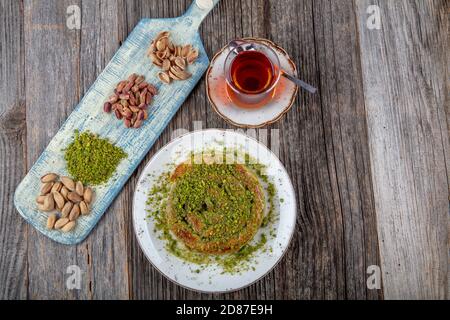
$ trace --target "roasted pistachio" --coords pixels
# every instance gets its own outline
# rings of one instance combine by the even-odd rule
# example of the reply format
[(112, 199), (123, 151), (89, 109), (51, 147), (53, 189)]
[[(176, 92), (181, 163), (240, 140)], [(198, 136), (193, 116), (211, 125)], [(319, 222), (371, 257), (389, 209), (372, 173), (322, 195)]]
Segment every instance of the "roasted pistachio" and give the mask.
[(66, 188), (70, 191), (74, 191), (75, 189), (75, 183), (71, 178), (64, 176), (62, 178), (61, 176), (61, 181)]
[(64, 227), (67, 223), (69, 223), (70, 220), (67, 218), (61, 218), (59, 219), (58, 219), (54, 225), (55, 230), (56, 229), (60, 229)]
[(74, 204), (74, 205), (69, 215), (69, 220), (71, 221), (75, 221), (80, 215), (80, 208), (79, 204)]
[(41, 177), (41, 182), (43, 183), (47, 183), (56, 181), (58, 179), (58, 175), (54, 173), (49, 173)]
[(66, 232), (64, 233), (72, 231), (76, 225), (76, 222), (75, 221), (71, 221), (69, 222), (62, 227), (61, 231)]
[[(186, 71), (187, 65), (194, 63), (197, 58), (199, 53), (198, 50), (194, 49), (190, 43), (183, 46), (173, 44), (169, 38), (169, 32), (165, 32), (159, 34), (151, 43), (148, 53), (152, 63), (162, 68), (162, 72), (158, 73), (158, 77), (162, 83), (170, 84), (174, 80), (185, 80), (191, 77), (191, 73)], [(175, 65), (180, 70), (172, 70)]]
[(41, 188), (41, 195), (47, 195), (51, 190), (53, 186), (53, 182), (47, 182), (49, 183), (44, 183)]
[(42, 208), (44, 212), (49, 212), (54, 210), (55, 208), (55, 203), (54, 199), (53, 194), (47, 194), (44, 200), (43, 206)]
[(75, 189), (78, 195), (80, 195), (80, 197), (82, 197), (84, 193), (84, 187), (82, 182), (80, 181), (79, 180), (76, 184), (76, 185)]
[(93, 197), (93, 192), (91, 188), (90, 187), (86, 187), (84, 193), (84, 202), (85, 200), (86, 204), (88, 204), (92, 203)]
[(58, 192), (56, 191), (52, 193), (54, 200), (56, 204), (56, 207), (60, 210), (62, 210), (65, 204), (65, 200), (64, 197)]
[(57, 219), (57, 218), (56, 214), (52, 213), (53, 214), (50, 214), (47, 220), (47, 229), (51, 229), (50, 230), (54, 228), (55, 223)]
[(83, 200), (81, 196), (78, 193), (74, 192), (70, 192), (68, 195), (68, 200), (69, 200), (75, 203), (81, 202)]
[(63, 186), (61, 182), (58, 181), (57, 183), (56, 181), (51, 189), (52, 194), (54, 192), (60, 192), (60, 190), (61, 190)]
[(86, 205), (85, 201), (83, 201), (79, 203), (79, 205), (80, 211), (82, 215), (86, 215), (89, 214), (89, 208), (87, 204)]
[(69, 217), (71, 211), (73, 207), (73, 203), (69, 201), (68, 202), (67, 201), (61, 211), (62, 217), (64, 218)]

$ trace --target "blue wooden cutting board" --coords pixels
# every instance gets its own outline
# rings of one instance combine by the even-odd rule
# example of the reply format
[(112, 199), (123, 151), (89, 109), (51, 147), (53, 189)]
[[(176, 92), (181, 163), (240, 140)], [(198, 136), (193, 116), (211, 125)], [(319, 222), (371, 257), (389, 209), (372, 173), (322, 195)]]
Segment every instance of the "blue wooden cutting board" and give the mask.
[[(203, 75), (209, 65), (209, 61), (198, 32), (198, 28), (203, 20), (219, 0), (195, 0), (184, 16), (168, 19), (145, 19), (141, 20), (69, 117), (17, 188), (14, 197), (15, 206), (24, 219), (45, 235), (57, 242), (70, 245), (83, 241), (94, 227), (142, 160)], [(70, 176), (67, 171), (63, 150), (72, 142), (75, 130), (93, 132), (110, 141), (124, 150), (129, 155), (118, 167), (114, 176), (105, 184), (95, 187), (95, 198), (90, 215), (80, 217), (74, 230), (68, 233), (46, 229), (46, 222), (49, 214), (38, 211), (35, 200), (41, 189), (40, 177), (49, 172)], [(127, 129), (122, 121), (118, 121), (114, 116), (103, 112), (103, 104), (112, 93), (118, 82), (128, 77), (132, 73), (143, 74), (149, 83), (155, 84), (159, 92), (149, 108), (149, 118), (140, 129)], [(199, 57), (194, 64), (189, 66), (189, 71), (194, 75), (186, 81), (176, 81), (169, 85), (163, 85), (157, 78), (159, 68), (153, 65), (147, 55), (148, 48), (152, 40), (159, 33), (166, 30), (171, 32), (171, 40), (177, 44), (191, 44), (199, 50)]]

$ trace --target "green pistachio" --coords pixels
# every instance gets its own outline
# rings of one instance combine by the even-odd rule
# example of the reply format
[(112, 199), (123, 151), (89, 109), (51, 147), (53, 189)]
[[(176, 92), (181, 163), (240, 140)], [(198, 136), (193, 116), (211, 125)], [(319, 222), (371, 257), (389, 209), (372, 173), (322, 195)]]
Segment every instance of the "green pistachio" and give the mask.
[(74, 140), (65, 151), (65, 159), (67, 163), (67, 168), (69, 172), (74, 179), (82, 182), (86, 185), (98, 185), (104, 183), (109, 180), (114, 173), (121, 160), (128, 156), (122, 149), (111, 144), (108, 140), (99, 138), (98, 136), (88, 132), (79, 133), (78, 131), (75, 131)]

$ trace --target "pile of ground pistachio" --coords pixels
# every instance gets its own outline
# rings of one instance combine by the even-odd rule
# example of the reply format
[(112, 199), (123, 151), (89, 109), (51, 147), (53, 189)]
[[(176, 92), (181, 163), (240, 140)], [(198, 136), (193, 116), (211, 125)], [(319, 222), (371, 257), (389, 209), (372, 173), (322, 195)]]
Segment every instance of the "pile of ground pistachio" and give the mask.
[(92, 133), (75, 131), (74, 137), (74, 141), (69, 145), (65, 151), (65, 157), (68, 171), (73, 178), (87, 185), (99, 185), (109, 180), (114, 173), (119, 163), (128, 156), (122, 149), (110, 143), (107, 139), (103, 139)]

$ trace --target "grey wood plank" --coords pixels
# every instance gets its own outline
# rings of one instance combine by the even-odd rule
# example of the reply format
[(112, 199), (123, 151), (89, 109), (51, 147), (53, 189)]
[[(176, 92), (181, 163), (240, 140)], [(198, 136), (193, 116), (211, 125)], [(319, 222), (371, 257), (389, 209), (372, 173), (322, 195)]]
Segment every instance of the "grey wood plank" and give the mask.
[(2, 98), (0, 102), (0, 199), (1, 206), (0, 223), (0, 299), (25, 299), (27, 295), (27, 225), (14, 209), (12, 196), (16, 186), (20, 181), (25, 172), (25, 141), (26, 129), (25, 122), (24, 73), (23, 5), (21, 1), (13, 1), (1, 0), (0, 5), (0, 94)]
[[(321, 91), (320, 102), (322, 127), (324, 131), (323, 144), (326, 151), (327, 168), (332, 194), (333, 210), (338, 216), (335, 221), (329, 221), (342, 231), (334, 245), (342, 242), (342, 265), (338, 264), (336, 268), (336, 279), (345, 281), (345, 292), (343, 297), (351, 299), (377, 299), (383, 296), (381, 290), (368, 290), (366, 284), (367, 268), (372, 265), (380, 265), (374, 203), (370, 172), (370, 164), (361, 69), (360, 64), (360, 54), (354, 10), (352, 1), (313, 1), (315, 52)], [(340, 267), (343, 272), (339, 275)]]
[[(32, 165), (78, 102), (80, 92), (79, 81), (80, 73), (79, 69), (80, 55), (80, 32), (76, 30), (69, 30), (66, 25), (66, 10), (69, 5), (80, 5), (80, 1), (40, 1), (26, 0), (24, 4), (25, 10), (25, 65), (27, 132), (27, 161), (28, 169)], [(68, 290), (66, 286), (67, 274), (67, 268), (72, 265), (77, 265), (85, 272), (86, 256), (79, 256), (79, 246), (66, 246), (55, 243), (30, 227), (28, 233), (28, 276), (29, 282), (28, 293), (29, 299), (76, 299), (89, 298), (88, 283), (83, 273), (82, 290)]]
[[(350, 78), (357, 82), (361, 75), (358, 66), (358, 44), (351, 32), (356, 29), (351, 1), (340, 1), (338, 5), (333, 1), (289, 1), (269, 4), (270, 21), (265, 27), (269, 35), (289, 52), (300, 69), (300, 77), (320, 87), (319, 95), (313, 96), (300, 92), (296, 105), (279, 124), (281, 139), (281, 158), (288, 170), (297, 191), (298, 203), (297, 233), (292, 248), (287, 254), (284, 269), (277, 276), (274, 290), (277, 298), (318, 299), (377, 299), (381, 297), (380, 292), (369, 292), (366, 288), (366, 266), (379, 262), (374, 215), (370, 184), (368, 159), (364, 154), (368, 144), (364, 134), (366, 129), (363, 116), (362, 88), (345, 79)], [(348, 95), (354, 96), (354, 100), (348, 99)]]
[(375, 1), (381, 10), (382, 30), (367, 30), (366, 25), (366, 9), (374, 1), (356, 0), (359, 19), (359, 36), (361, 44), (364, 89), (366, 104), (369, 143), (376, 211), (381, 253), (385, 298), (390, 299), (404, 298), (411, 299), (449, 299), (448, 269), (449, 257), (448, 245), (449, 227), (448, 217), (449, 174), (449, 150), (446, 114), (448, 107), (448, 1)]
[[(83, 242), (78, 250), (78, 255), (82, 257), (89, 257), (89, 261), (86, 265), (89, 297), (95, 299), (129, 299), (127, 239), (128, 235), (128, 215), (123, 213), (131, 211), (131, 198), (127, 191), (128, 185), (111, 206), (87, 240)], [(122, 9), (120, 1), (109, 1), (95, 0), (95, 1), (82, 1), (83, 22), (81, 27), (80, 44), (80, 89), (78, 100), (80, 100), (110, 60), (120, 46), (121, 37), (117, 25), (118, 17)], [(99, 102), (100, 109), (103, 103)]]

